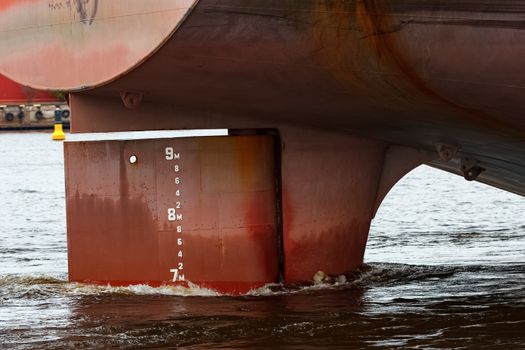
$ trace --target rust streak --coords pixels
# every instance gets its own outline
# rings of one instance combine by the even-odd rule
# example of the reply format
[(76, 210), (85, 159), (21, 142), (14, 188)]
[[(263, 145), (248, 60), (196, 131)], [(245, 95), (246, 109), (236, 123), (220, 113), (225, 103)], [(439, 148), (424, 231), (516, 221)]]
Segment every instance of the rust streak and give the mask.
[[(402, 46), (398, 39), (398, 33), (404, 26), (392, 22), (395, 18), (388, 13), (384, 6), (384, 1), (372, 0), (360, 0), (356, 2), (357, 10), (357, 17), (363, 28), (363, 38), (367, 40), (372, 50), (376, 55), (383, 69), (387, 72), (394, 72), (395, 77), (406, 79), (395, 83), (399, 84), (408, 83), (408, 85), (397, 85), (401, 88), (408, 90), (412, 94), (419, 94), (421, 97), (429, 99), (429, 102), (436, 101), (461, 113), (465, 119), (469, 119), (477, 124), (481, 123), (485, 127), (490, 130), (503, 130), (511, 135), (519, 137), (523, 137), (523, 132), (515, 129), (515, 127), (507, 123), (504, 124), (500, 119), (479, 110), (465, 107), (454, 102), (432, 89), (421, 77), (407, 60), (403, 54)], [(388, 79), (386, 74), (383, 79)]]
[(362, 0), (356, 2), (357, 10), (356, 8), (357, 17), (361, 24), (363, 29), (363, 38), (367, 40), (372, 51), (377, 57), (384, 71), (396, 73), (398, 77), (402, 77), (407, 80), (395, 82), (398, 84), (409, 83), (402, 88), (409, 90), (413, 93), (419, 93), (434, 100), (463, 109), (444, 97), (437, 93), (425, 83), (404, 56), (398, 38), (395, 34), (401, 27), (392, 22), (392, 16), (387, 16), (384, 8), (375, 0)]

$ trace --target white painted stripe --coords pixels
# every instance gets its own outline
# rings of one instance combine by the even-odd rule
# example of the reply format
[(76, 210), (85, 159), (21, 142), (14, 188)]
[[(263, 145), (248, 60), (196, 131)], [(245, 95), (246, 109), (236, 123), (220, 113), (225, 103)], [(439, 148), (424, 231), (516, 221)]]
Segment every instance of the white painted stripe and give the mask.
[(67, 142), (78, 142), (101, 141), (126, 140), (156, 139), (171, 138), (197, 137), (208, 136), (228, 136), (228, 129), (193, 129), (191, 130), (166, 130), (144, 131), (113, 132), (103, 133), (73, 133), (67, 135)]

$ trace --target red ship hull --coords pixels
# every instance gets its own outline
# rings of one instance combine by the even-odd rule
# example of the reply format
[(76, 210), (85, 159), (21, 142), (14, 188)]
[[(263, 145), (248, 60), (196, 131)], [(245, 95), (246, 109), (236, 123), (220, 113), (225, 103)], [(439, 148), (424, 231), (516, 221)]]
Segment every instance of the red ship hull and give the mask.
[(26, 129), (31, 128), (35, 129), (42, 128), (53, 128), (55, 117), (55, 109), (58, 107), (63, 111), (67, 110), (67, 113), (61, 113), (64, 117), (64, 122), (68, 123), (70, 113), (63, 98), (59, 98), (57, 94), (45, 91), (36, 90), (19, 84), (0, 74), (0, 129), (12, 130), (15, 129)]
[[(183, 263), (185, 280), (235, 293), (266, 283), (309, 281), (319, 271), (335, 276), (357, 268), (362, 262), (370, 223), (384, 196), (405, 173), (424, 163), (517, 193), (525, 195), (525, 126), (523, 64), (525, 45), (522, 16), (525, 9), (524, 1), (508, 0), (495, 3), (484, 1), (324, 1), (159, 0), (154, 2), (114, 0), (81, 1), (61, 7), (54, 1), (35, 0), (13, 3), (0, 9), (0, 50), (9, 44), (17, 47), (0, 61), (0, 71), (34, 88), (69, 90), (74, 117), (71, 130), (86, 137), (104, 132), (193, 129), (228, 129), (230, 134), (214, 139), (190, 140), (159, 137), (149, 141), (133, 141), (132, 134), (124, 134), (124, 141), (74, 142), (66, 146), (69, 258), (71, 280), (105, 283), (180, 283), (178, 264)], [(175, 186), (164, 179), (175, 176), (165, 166), (166, 140), (183, 148), (196, 141), (185, 171), (187, 232), (173, 232), (166, 215), (177, 215)], [(187, 260), (178, 261), (180, 233), (187, 238)], [(21, 19), (43, 25), (19, 27)], [(34, 60), (36, 51), (50, 65)], [(132, 155), (138, 156), (138, 163), (129, 163)], [(208, 192), (210, 180), (217, 190)], [(137, 24), (148, 23), (148, 30)]]
[(20, 105), (44, 103), (61, 103), (64, 101), (51, 93), (44, 91), (40, 91), (29, 87), (23, 86), (11, 80), (4, 76), (0, 75), (0, 105)]
[(274, 140), (269, 136), (239, 136), (231, 137), (170, 138), (118, 141), (68, 142), (65, 147), (66, 161), (69, 267), (70, 279), (77, 281), (91, 281), (121, 285), (125, 283), (159, 285), (191, 282), (199, 285), (234, 293), (241, 293), (278, 280), (279, 263), (276, 203)]

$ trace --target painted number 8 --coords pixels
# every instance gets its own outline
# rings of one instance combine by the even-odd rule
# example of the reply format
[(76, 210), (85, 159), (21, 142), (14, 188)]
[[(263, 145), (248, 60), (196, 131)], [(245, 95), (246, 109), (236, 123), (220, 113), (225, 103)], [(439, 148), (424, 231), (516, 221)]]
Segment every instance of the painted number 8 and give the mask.
[(168, 220), (171, 221), (175, 221), (176, 219), (176, 212), (175, 208), (169, 208), (168, 211)]

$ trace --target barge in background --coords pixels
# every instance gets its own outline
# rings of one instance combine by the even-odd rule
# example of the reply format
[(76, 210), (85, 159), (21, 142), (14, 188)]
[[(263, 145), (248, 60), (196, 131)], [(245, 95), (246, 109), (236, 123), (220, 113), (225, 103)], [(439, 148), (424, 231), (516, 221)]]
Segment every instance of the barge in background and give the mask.
[(48, 129), (53, 128), (55, 121), (55, 112), (58, 108), (63, 119), (62, 123), (65, 129), (69, 127), (70, 114), (70, 110), (63, 97), (58, 94), (33, 89), (14, 82), (4, 76), (0, 75), (0, 130), (43, 129)]

